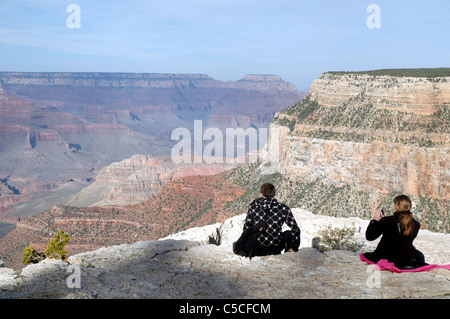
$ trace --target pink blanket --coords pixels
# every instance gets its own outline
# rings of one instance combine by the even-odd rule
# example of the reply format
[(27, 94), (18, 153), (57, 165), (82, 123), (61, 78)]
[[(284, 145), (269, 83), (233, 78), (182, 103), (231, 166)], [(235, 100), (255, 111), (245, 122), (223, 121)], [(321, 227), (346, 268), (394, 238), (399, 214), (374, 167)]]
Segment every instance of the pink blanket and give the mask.
[(365, 254), (360, 254), (360, 260), (369, 264), (376, 264), (376, 269), (379, 270), (388, 270), (392, 272), (398, 272), (396, 273), (405, 272), (415, 272), (428, 271), (439, 268), (445, 268), (450, 270), (450, 264), (448, 265), (437, 265), (435, 264), (431, 265), (427, 265), (413, 269), (400, 269), (396, 267), (395, 267), (394, 263), (390, 262), (386, 259), (382, 259), (375, 263), (367, 259), (364, 255)]

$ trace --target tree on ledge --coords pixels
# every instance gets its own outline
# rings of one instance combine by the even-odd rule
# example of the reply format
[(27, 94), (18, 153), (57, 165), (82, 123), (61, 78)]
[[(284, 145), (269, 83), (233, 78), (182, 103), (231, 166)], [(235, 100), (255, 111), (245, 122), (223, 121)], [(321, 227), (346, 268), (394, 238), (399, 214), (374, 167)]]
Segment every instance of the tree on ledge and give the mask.
[(60, 259), (65, 260), (68, 258), (66, 257), (67, 251), (64, 249), (65, 245), (72, 239), (63, 230), (59, 230), (48, 243), (47, 248), (44, 252), (38, 252), (31, 246), (25, 247), (23, 256), (22, 261), (23, 264), (37, 263), (47, 258)]

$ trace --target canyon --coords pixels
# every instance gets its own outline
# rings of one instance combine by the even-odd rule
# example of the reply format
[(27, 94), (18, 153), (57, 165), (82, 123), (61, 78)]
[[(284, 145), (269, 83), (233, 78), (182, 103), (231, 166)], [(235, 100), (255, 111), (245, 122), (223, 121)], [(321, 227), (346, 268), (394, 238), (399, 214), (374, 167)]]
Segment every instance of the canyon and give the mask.
[(65, 204), (95, 180), (101, 169), (113, 163), (127, 159), (136, 154), (157, 157), (170, 156), (170, 151), (175, 142), (171, 140), (171, 132), (178, 127), (192, 128), (194, 120), (202, 120), (205, 128), (214, 127), (223, 130), (228, 127), (268, 127), (276, 112), (301, 99), (304, 95), (291, 84), (274, 75), (247, 75), (239, 81), (220, 81), (203, 74), (174, 74), (35, 72), (0, 72), (0, 221), (14, 223), (20, 218), (38, 214), (50, 209), (55, 204)]
[[(262, 183), (270, 182), (277, 186), (277, 199), (293, 207), (310, 212), (317, 216), (370, 219), (373, 210), (382, 206), (390, 215), (393, 198), (400, 193), (408, 194), (413, 199), (413, 215), (420, 221), (422, 230), (444, 233), (449, 233), (448, 203), (449, 171), (448, 166), (450, 113), (448, 95), (450, 74), (431, 78), (416, 75), (408, 77), (391, 75), (386, 71), (380, 75), (360, 73), (339, 74), (338, 81), (335, 72), (325, 73), (311, 86), (311, 90), (305, 98), (276, 113), (270, 127), (268, 141), (257, 161), (228, 167), (216, 167), (217, 171), (207, 169), (205, 163), (199, 164), (197, 172), (202, 171), (209, 176), (187, 176), (183, 174), (176, 178), (176, 168), (168, 164), (167, 158), (137, 155), (104, 168), (96, 181), (78, 194), (78, 205), (83, 203), (92, 207), (80, 207), (57, 205), (45, 213), (21, 220), (16, 229), (0, 240), (0, 255), (8, 267), (19, 269), (25, 267), (19, 263), (24, 247), (30, 244), (42, 250), (53, 233), (62, 228), (72, 237), (71, 254), (76, 254), (110, 245), (127, 244), (142, 240), (155, 240), (191, 228), (222, 222), (228, 218), (245, 213), (250, 201), (259, 196), (259, 188)], [(379, 89), (376, 94), (383, 97), (379, 105), (373, 96), (363, 88), (383, 87), (386, 77), (396, 93), (392, 95)], [(434, 103), (419, 104), (411, 95), (435, 93)], [(337, 98), (338, 91), (333, 91), (335, 85), (352, 88), (356, 91)], [(3, 189), (11, 193), (15, 187), (6, 180)], [(402, 100), (401, 111), (395, 104)], [(441, 83), (438, 89), (434, 89), (434, 83)], [(213, 243), (217, 240), (210, 236)]]

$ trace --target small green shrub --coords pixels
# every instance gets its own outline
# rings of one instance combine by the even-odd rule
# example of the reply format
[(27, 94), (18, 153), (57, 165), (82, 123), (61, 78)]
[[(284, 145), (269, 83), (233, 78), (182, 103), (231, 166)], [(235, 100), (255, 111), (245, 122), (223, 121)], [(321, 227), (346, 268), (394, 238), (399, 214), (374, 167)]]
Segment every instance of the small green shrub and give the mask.
[(47, 244), (47, 249), (43, 252), (39, 252), (34, 249), (32, 245), (25, 247), (23, 256), (22, 261), (23, 264), (37, 263), (47, 258), (59, 259), (66, 260), (67, 258), (66, 256), (67, 252), (64, 248), (71, 238), (63, 230), (59, 230)]
[(68, 258), (66, 257), (67, 251), (64, 249), (65, 245), (72, 239), (63, 230), (59, 230), (59, 232), (52, 237), (54, 238), (50, 240), (47, 246), (47, 249), (43, 252), (47, 255), (46, 256), (51, 258), (58, 259), (66, 260)]
[(25, 247), (23, 256), (22, 261), (22, 263), (27, 264), (33, 263), (37, 263), (45, 259), (46, 258), (44, 253), (37, 252), (32, 246), (32, 245)]
[(333, 228), (331, 225), (326, 228), (320, 231), (319, 234), (320, 238), (317, 244), (316, 248), (321, 252), (332, 250), (342, 250), (357, 251), (360, 245), (354, 241), (353, 238), (355, 231), (354, 227), (346, 226), (342, 228)]

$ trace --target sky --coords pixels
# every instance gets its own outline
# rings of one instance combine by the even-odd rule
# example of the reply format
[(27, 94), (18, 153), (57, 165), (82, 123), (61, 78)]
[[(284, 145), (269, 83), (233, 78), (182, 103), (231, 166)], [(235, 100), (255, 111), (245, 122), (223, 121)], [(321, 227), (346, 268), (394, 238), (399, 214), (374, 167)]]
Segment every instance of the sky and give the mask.
[(45, 0), (0, 0), (0, 71), (35, 72), (127, 72), (150, 73), (196, 73), (205, 74), (222, 81), (236, 81), (248, 74), (275, 74), (297, 86), (298, 90), (308, 90), (313, 80), (328, 71), (355, 71), (394, 68), (450, 67), (450, 0), (296, 0), (124, 0)]

